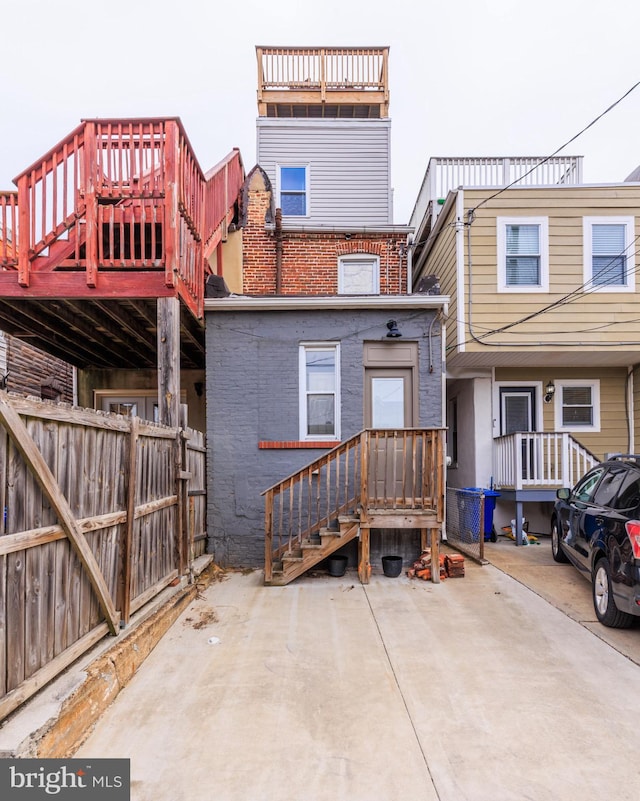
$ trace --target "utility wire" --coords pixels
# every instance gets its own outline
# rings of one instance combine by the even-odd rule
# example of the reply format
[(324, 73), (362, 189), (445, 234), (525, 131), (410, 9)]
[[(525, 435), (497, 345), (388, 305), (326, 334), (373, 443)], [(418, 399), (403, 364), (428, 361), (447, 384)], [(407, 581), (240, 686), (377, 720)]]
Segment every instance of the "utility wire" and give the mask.
[(469, 212), (469, 216), (478, 209), (507, 190), (511, 188), (533, 172), (539, 167), (554, 157), (588, 130), (613, 109), (636, 89), (640, 85), (640, 81), (638, 81), (620, 97), (594, 119), (580, 131), (573, 136), (548, 156), (544, 158), (516, 179), (487, 198), (483, 200)]

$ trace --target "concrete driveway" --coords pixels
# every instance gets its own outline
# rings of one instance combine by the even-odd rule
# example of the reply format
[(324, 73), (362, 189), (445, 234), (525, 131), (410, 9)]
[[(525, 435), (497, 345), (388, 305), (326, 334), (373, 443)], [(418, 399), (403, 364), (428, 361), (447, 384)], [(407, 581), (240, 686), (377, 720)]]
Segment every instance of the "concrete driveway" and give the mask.
[[(640, 770), (636, 745), (640, 707), (639, 629), (615, 633), (636, 657), (602, 639), (600, 625), (581, 619), (580, 605), (590, 601), (589, 585), (567, 567), (552, 562), (548, 543), (518, 549), (508, 540), (487, 547), (494, 564), (479, 566), (466, 559), (466, 576), (435, 585), (405, 578), (390, 579), (375, 573), (368, 587), (359, 586), (355, 573), (334, 579), (318, 573), (282, 588), (261, 586), (261, 573), (232, 573), (208, 587), (169, 631), (101, 720), (76, 757), (130, 757), (133, 801), (383, 801), (433, 799), (444, 801), (587, 801), (604, 798), (635, 801), (640, 797)], [(545, 595), (545, 587), (554, 586), (551, 570), (571, 587), (564, 611)], [(517, 574), (528, 565), (540, 585), (530, 590)]]

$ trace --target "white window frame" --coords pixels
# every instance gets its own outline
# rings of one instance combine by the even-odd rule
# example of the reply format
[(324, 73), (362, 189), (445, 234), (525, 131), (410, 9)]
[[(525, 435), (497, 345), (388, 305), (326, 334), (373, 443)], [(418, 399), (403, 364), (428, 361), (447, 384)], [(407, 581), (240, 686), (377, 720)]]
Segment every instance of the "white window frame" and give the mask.
[[(555, 430), (559, 432), (600, 432), (601, 428), (600, 411), (600, 379), (563, 379), (555, 381), (554, 405), (555, 425)], [(592, 425), (576, 425), (566, 426), (562, 424), (563, 416), (562, 391), (563, 387), (590, 387), (592, 395), (593, 421)]]
[[(300, 342), (299, 349), (299, 403), (300, 441), (340, 441), (340, 430), (341, 426), (340, 415), (340, 397), (341, 393), (340, 386), (340, 346), (338, 342)], [(333, 434), (307, 434), (307, 405), (306, 356), (307, 352), (314, 350), (334, 350), (334, 356), (334, 412), (335, 430)], [(319, 394), (315, 392), (310, 394)]]
[[(548, 217), (497, 217), (497, 243), (498, 293), (549, 293), (549, 250)], [(538, 225), (540, 234), (539, 240), (540, 250), (540, 283), (536, 285), (507, 285), (506, 264), (507, 249), (506, 240), (506, 230), (508, 225)]]
[[(94, 389), (94, 408), (108, 412), (110, 403), (125, 404), (137, 404), (137, 417), (152, 422), (158, 422), (159, 412), (158, 390), (132, 389), (123, 388), (119, 389)], [(182, 389), (180, 393), (180, 402), (185, 405), (187, 401), (186, 390)]]
[(310, 215), (310, 165), (307, 163), (294, 162), (292, 163), (280, 163), (276, 164), (276, 185), (277, 207), (282, 209), (281, 196), (281, 170), (289, 168), (299, 168), (305, 170), (305, 187), (304, 191), (305, 199), (305, 207), (306, 213), (303, 215), (286, 215), (283, 210), (283, 216), (292, 219), (308, 218)]
[[(635, 220), (633, 216), (612, 216), (594, 217), (583, 217), (583, 247), (584, 259), (583, 272), (584, 284), (583, 289), (587, 292), (603, 292), (626, 293), (635, 291)], [(592, 246), (592, 226), (597, 225), (616, 224), (625, 226), (625, 248), (624, 253), (626, 257), (626, 283), (622, 285), (601, 286), (593, 283)]]
[[(376, 295), (380, 294), (380, 261), (379, 256), (366, 253), (354, 253), (340, 256), (338, 262), (338, 294), (361, 295)], [(369, 291), (357, 292), (346, 292), (344, 286), (344, 270), (346, 265), (351, 262), (368, 262), (373, 266), (372, 275), (372, 283)]]

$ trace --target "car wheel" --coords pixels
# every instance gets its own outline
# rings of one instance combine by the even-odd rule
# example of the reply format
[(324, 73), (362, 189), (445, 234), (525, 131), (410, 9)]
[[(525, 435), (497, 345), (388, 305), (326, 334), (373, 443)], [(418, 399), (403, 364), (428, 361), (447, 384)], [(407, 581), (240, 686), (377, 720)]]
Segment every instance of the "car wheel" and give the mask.
[(594, 607), (597, 618), (603, 625), (614, 628), (629, 628), (635, 620), (634, 616), (621, 611), (616, 607), (612, 591), (609, 560), (602, 558), (596, 564), (592, 585), (592, 590)]
[(568, 563), (568, 558), (562, 549), (560, 542), (560, 531), (558, 521), (554, 518), (552, 522), (551, 533), (551, 541), (552, 555), (554, 560), (559, 563)]

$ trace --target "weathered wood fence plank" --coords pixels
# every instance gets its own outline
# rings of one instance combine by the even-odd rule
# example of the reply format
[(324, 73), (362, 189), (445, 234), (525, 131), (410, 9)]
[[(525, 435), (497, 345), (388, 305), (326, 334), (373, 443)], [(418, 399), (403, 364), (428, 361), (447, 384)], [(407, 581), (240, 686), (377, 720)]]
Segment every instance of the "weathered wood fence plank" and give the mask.
[(203, 433), (157, 425), (140, 419), (53, 404), (0, 392), (0, 693), (0, 720), (110, 631), (117, 634), (119, 619), (126, 620), (181, 574), (189, 575), (194, 557), (204, 553), (206, 493), (205, 474), (206, 451)]
[(39, 450), (35, 445), (20, 417), (5, 399), (0, 398), (0, 420), (7, 430), (21, 454), (33, 472), (59, 518), (60, 522), (87, 572), (92, 585), (100, 601), (101, 606), (111, 630), (116, 633), (118, 628), (119, 618), (94, 556), (85, 541), (83, 533), (79, 530), (73, 513), (61, 492), (52, 473)]

